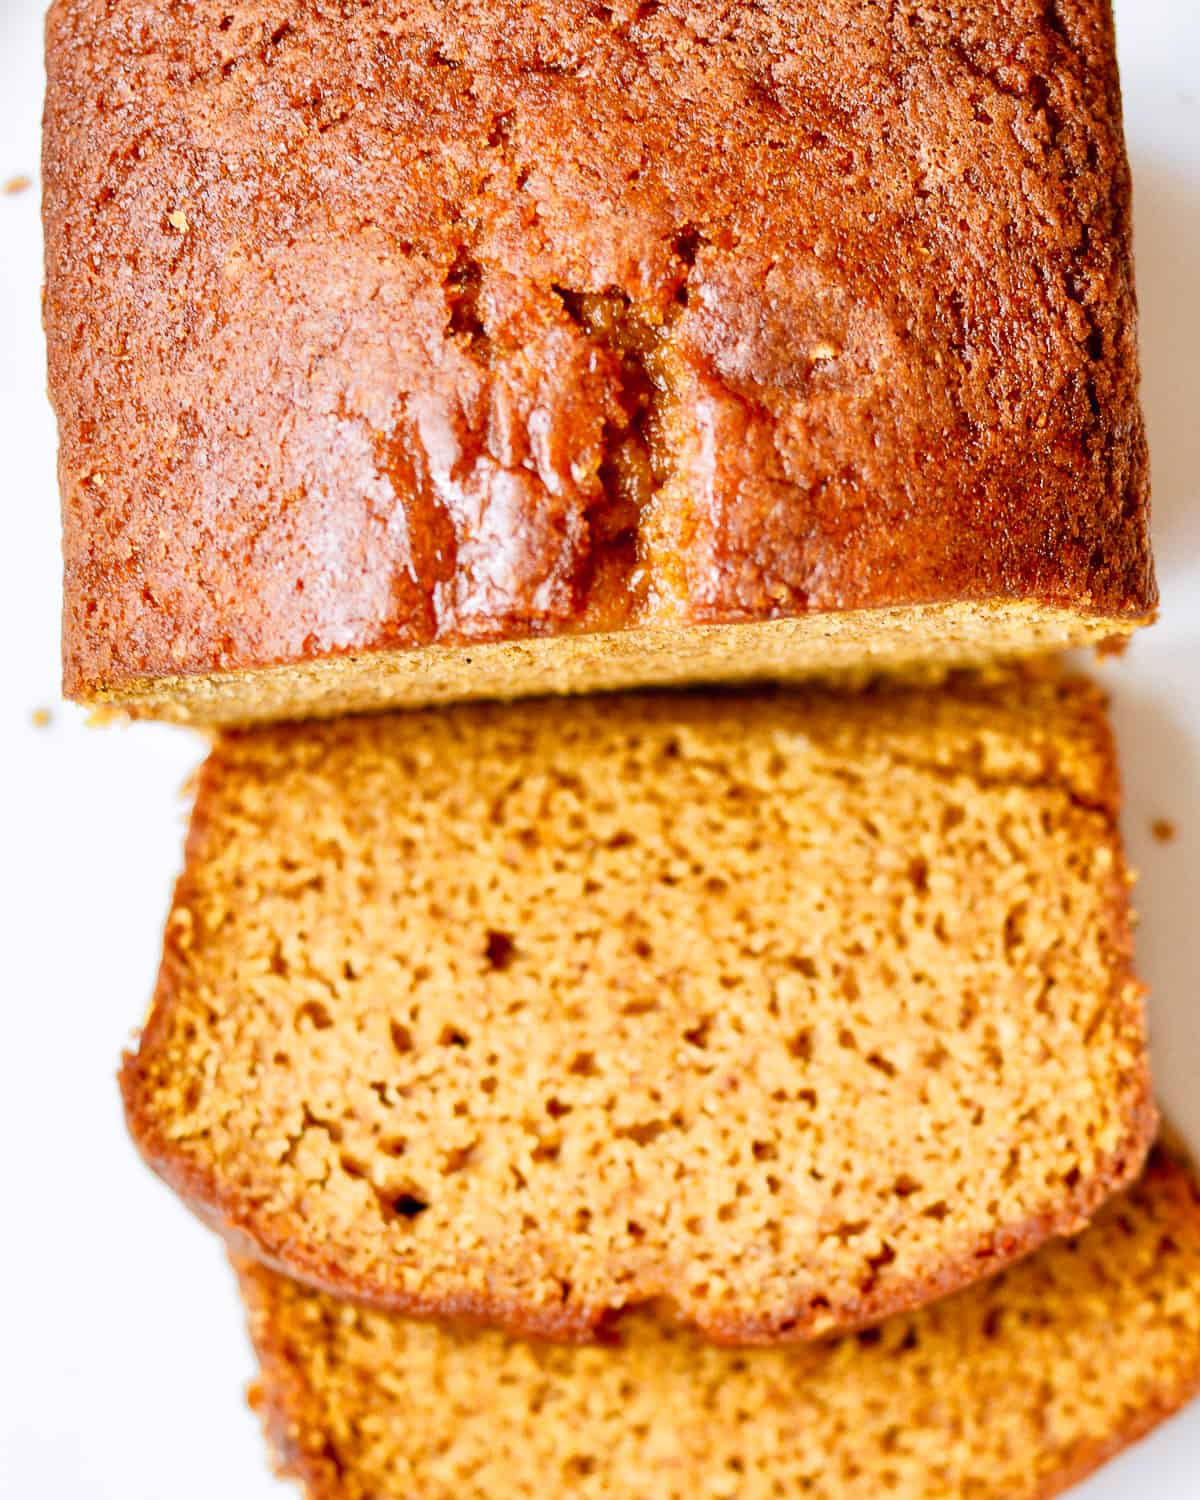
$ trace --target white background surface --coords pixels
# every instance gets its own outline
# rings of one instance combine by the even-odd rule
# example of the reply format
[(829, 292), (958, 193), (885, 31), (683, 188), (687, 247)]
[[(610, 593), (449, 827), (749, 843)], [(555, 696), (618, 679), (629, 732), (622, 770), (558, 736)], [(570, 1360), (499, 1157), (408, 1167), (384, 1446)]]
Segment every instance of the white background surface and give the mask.
[[(179, 857), (185, 810), (181, 787), (201, 748), (188, 733), (153, 727), (95, 732), (57, 701), (59, 572), (53, 424), (45, 399), (39, 303), (41, 243), (36, 190), (0, 199), (0, 449), (5, 477), (0, 550), (0, 909), (4, 925), (0, 1036), (0, 1496), (98, 1500), (209, 1500), (216, 1494), (263, 1500), (286, 1493), (268, 1477), (259, 1434), (240, 1397), (252, 1364), (221, 1249), (143, 1169), (125, 1138), (114, 1075), (121, 1047), (142, 1016), (156, 970), (160, 926)], [(1126, 836), (1141, 879), (1140, 968), (1150, 984), (1159, 1092), (1196, 1147), (1200, 1147), (1200, 0), (1117, 0), (1130, 153), (1134, 168), (1146, 399), (1154, 465), (1156, 529), (1163, 621), (1103, 674), (1114, 694), (1127, 786)], [(37, 170), (41, 97), (41, 0), (0, 0), (0, 180)], [(1077, 1492), (1081, 1500), (1200, 1500), (1200, 1402)], [(1173, 844), (1154, 842), (1148, 825), (1163, 816), (1179, 826)], [(32, 713), (50, 707), (51, 727), (34, 728)]]

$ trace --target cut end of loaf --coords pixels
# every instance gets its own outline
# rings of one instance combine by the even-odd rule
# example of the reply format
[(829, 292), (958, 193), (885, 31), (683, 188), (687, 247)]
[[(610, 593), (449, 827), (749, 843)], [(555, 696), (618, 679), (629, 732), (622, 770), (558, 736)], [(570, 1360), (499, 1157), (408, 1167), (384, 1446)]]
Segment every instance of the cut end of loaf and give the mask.
[(1079, 1225), (1111, 1191), (1135, 1177), (1153, 1130), (1140, 993), (1131, 976), (1127, 881), (1116, 828), (1117, 780), (1099, 693), (1082, 681), (1026, 673), (921, 692), (664, 695), (475, 707), (248, 732), (223, 739), (203, 775), (154, 1011), (124, 1080), (132, 1132), (151, 1163), (212, 1220), (276, 1265), (327, 1288), (419, 1314), (470, 1315), (561, 1337), (592, 1337), (621, 1309), (651, 1300), (719, 1340), (772, 1342), (858, 1325), (952, 1289)]
[(1117, 649), (1153, 617), (1091, 617), (1055, 606), (1000, 602), (825, 613), (765, 622), (638, 627), (618, 631), (335, 655), (262, 667), (149, 678), (119, 685), (90, 680), (68, 668), (66, 693), (104, 716), (165, 720), (201, 726), (239, 726), (455, 702), (723, 682), (822, 680), (843, 687), (858, 686), (884, 675), (934, 683), (956, 668), (977, 668), (1077, 647)]

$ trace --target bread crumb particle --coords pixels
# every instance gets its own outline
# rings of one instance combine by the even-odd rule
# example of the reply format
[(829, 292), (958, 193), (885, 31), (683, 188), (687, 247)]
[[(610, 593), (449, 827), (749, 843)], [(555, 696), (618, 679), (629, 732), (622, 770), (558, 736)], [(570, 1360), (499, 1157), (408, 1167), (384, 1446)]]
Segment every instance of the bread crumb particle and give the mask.
[(1105, 637), (1096, 643), (1095, 648), (1096, 658), (1101, 661), (1116, 659), (1123, 656), (1128, 648), (1129, 642), (1127, 637), (1115, 635)]
[(40, 707), (32, 711), (31, 720), (33, 727), (40, 729), (44, 729), (50, 726), (54, 720), (51, 711), (45, 707)]
[(1177, 827), (1171, 820), (1159, 817), (1153, 820), (1150, 825), (1152, 835), (1157, 842), (1164, 844), (1172, 842), (1177, 837)]
[(184, 211), (178, 209), (168, 214), (167, 219), (170, 226), (179, 232), (184, 234), (188, 232), (190, 227), (188, 219)]
[(27, 175), (21, 174), (9, 178), (3, 185), (3, 193), (7, 196), (15, 196), (25, 192), (32, 187), (32, 178)]

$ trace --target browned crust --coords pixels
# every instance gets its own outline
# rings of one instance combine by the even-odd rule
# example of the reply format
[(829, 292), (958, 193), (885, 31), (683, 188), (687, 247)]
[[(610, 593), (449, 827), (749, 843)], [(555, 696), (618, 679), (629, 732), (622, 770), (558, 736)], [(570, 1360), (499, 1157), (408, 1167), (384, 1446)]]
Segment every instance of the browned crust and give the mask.
[(1200, 1393), (1200, 1369), (1192, 1379), (1173, 1389), (1161, 1392), (1134, 1415), (1123, 1429), (1107, 1438), (1082, 1447), (1071, 1461), (1056, 1475), (1048, 1477), (1044, 1485), (1029, 1500), (1050, 1500), (1083, 1481), (1121, 1453), (1131, 1447), (1180, 1410)]
[[(249, 1403), (261, 1422), (278, 1475), (299, 1482), (309, 1500), (345, 1500), (341, 1459), (330, 1442), (318, 1450), (313, 1443), (302, 1441), (303, 1415), (309, 1408), (312, 1394), (297, 1354), (279, 1337), (272, 1317), (269, 1295), (256, 1265), (240, 1263), (233, 1261), (247, 1310), (250, 1334), (263, 1374), (249, 1392)], [(1154, 1392), (1120, 1429), (1066, 1453), (1060, 1468), (1023, 1496), (1012, 1495), (1011, 1500), (1053, 1500), (1139, 1441), (1200, 1394), (1200, 1352), (1191, 1376)], [(1145, 1179), (1169, 1181), (1175, 1189), (1179, 1215), (1200, 1235), (1200, 1195), (1192, 1166), (1177, 1146), (1166, 1144), (1153, 1152), (1146, 1168)]]
[[(158, 1037), (168, 1029), (174, 995), (187, 965), (168, 928), (153, 1005), (137, 1049), (126, 1054), (119, 1078), (130, 1132), (145, 1161), (233, 1250), (326, 1292), (415, 1318), (462, 1320), (500, 1326), (515, 1333), (569, 1342), (605, 1340), (625, 1308), (591, 1305), (525, 1306), (503, 1297), (470, 1292), (451, 1297), (424, 1297), (386, 1287), (379, 1280), (351, 1273), (333, 1256), (301, 1242), (285, 1218), (264, 1214), (250, 1197), (221, 1183), (213, 1169), (189, 1159), (168, 1139), (142, 1098)], [(702, 1333), (717, 1343), (778, 1344), (862, 1327), (946, 1295), (1025, 1256), (1051, 1237), (1075, 1231), (1113, 1193), (1133, 1182), (1140, 1173), (1159, 1122), (1145, 1053), (1135, 1075), (1123, 1081), (1127, 1126), (1125, 1139), (1094, 1175), (1024, 1219), (1003, 1225), (912, 1282), (853, 1297), (816, 1299), (808, 1289), (785, 1314), (768, 1322), (750, 1317), (724, 1317), (695, 1322)], [(1121, 794), (1119, 766), (1103, 693), (1083, 677), (1061, 676), (1058, 691), (1072, 695), (1101, 752), (1103, 779), (1088, 803), (1107, 820), (1114, 858), (1108, 882), (1112, 947), (1117, 960), (1112, 982), (1113, 1003), (1123, 1011), (1123, 1030), (1136, 1030), (1141, 1022), (1142, 990), (1134, 978), (1130, 884), (1118, 822)], [(186, 898), (192, 869), (201, 861), (210, 833), (207, 790), (222, 775), (221, 741), (198, 777), (196, 805), (186, 844), (185, 868), (176, 888), (176, 902)], [(989, 690), (968, 675), (955, 684), (964, 697)], [(1053, 663), (1028, 668), (1028, 672), (1059, 675)], [(303, 725), (274, 732), (304, 735)]]
[[(64, 526), (64, 685), (85, 700), (157, 678), (226, 673), (376, 651), (572, 635), (648, 622), (739, 622), (954, 600), (1054, 602), (1084, 617), (1147, 618), (1157, 601), (1148, 538), (1148, 470), (1138, 382), (1128, 182), (1109, 0), (1072, 0), (1045, 17), (977, 1), (923, 5), (918, 25), (898, 6), (805, 0), (771, 8), (669, 0), (623, 22), (577, 0), (373, 6), (368, 13), (294, 6), (285, 27), (257, 0), (226, 23), (217, 0), (157, 10), (135, 37), (121, 7), (57, 0), (48, 16), (44, 163), (49, 374), (59, 424)], [(580, 297), (613, 295), (669, 348), (657, 381), (668, 417), (652, 444), (661, 479), (635, 504), (605, 483), (635, 422), (618, 353), (572, 309)]]
[[(1200, 1359), (1199, 1355), (1192, 1376), (1173, 1387), (1157, 1391), (1121, 1430), (1080, 1448), (1057, 1475), (1048, 1477), (1045, 1485), (1031, 1496), (1029, 1500), (1049, 1500), (1082, 1481), (1120, 1453), (1134, 1444), (1200, 1394)], [(1194, 1232), (1200, 1233), (1200, 1189), (1193, 1160), (1168, 1125), (1164, 1125), (1146, 1171), (1146, 1179), (1168, 1181), (1174, 1187), (1180, 1216), (1189, 1222)]]
[(261, 1422), (275, 1472), (279, 1478), (299, 1481), (310, 1500), (342, 1500), (341, 1465), (331, 1445), (321, 1453), (298, 1439), (298, 1415), (306, 1410), (310, 1399), (310, 1388), (293, 1353), (277, 1337), (262, 1290), (252, 1275), (244, 1276), (234, 1260), (246, 1306), (251, 1339), (261, 1367), (261, 1379), (253, 1383), (247, 1393), (248, 1403)]

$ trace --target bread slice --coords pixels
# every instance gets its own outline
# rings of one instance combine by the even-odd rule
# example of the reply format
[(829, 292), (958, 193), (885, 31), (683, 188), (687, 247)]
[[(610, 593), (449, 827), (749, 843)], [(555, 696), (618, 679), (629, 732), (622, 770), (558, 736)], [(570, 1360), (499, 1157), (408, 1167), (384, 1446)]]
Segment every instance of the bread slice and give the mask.
[(467, 1332), (419, 1324), (335, 1301), (247, 1262), (238, 1267), (262, 1370), (256, 1397), (279, 1467), (299, 1480), (310, 1500), (524, 1500), (541, 1493), (581, 1500), (801, 1500), (1044, 1500), (1073, 1483), (1181, 1405), (1200, 1385), (1200, 1198), (1183, 1168), (1157, 1155), (1141, 1183), (1109, 1206), (1079, 1238), (1049, 1245), (1014, 1270), (856, 1338), (780, 1350), (720, 1350), (641, 1316), (628, 1320), (618, 1348), (560, 1348), (516, 1342), (497, 1331)]
[(150, 1163), (243, 1248), (322, 1287), (415, 1314), (466, 1314), (564, 1338), (594, 1336), (621, 1307), (658, 1298), (715, 1339), (774, 1341), (865, 1323), (968, 1282), (1080, 1222), (1139, 1168), (1153, 1129), (1139, 988), (1131, 976), (1128, 885), (1116, 823), (1117, 777), (1100, 695), (1084, 681), (1001, 676), (932, 692), (655, 696), (477, 706), (249, 732), (222, 739), (203, 772), (152, 1016), (122, 1078), (132, 1133)]
[(225, 723), (463, 698), (967, 662), (1125, 636), (1155, 611), (1130, 238), (1129, 186), (1109, 0), (1071, 0), (1070, 6), (931, 0), (916, 8), (848, 0), (690, 0), (592, 5), (579, 0), (390, 0), (265, 12), (216, 0), (153, 7), (132, 26), (123, 7), (58, 0), (49, 9), (44, 164), (49, 375), (59, 425), (65, 572), (64, 683), (73, 698), (137, 715)]

